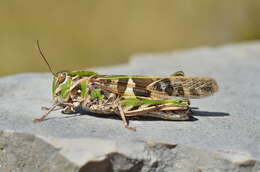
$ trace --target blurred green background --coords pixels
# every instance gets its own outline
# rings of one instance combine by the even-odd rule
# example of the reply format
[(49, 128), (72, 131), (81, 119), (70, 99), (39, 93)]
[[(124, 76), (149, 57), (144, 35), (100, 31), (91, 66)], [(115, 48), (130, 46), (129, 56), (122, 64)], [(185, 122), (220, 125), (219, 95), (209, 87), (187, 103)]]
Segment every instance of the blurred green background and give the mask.
[(226, 43), (258, 39), (260, 38), (260, 0), (254, 0), (154, 0), (77, 0), (73, 1), (69, 0), (46, 0), (42, 1), (36, 0), (0, 0), (0, 76), (12, 74), (20, 72), (37, 72), (48, 71), (48, 69), (39, 55), (35, 47), (35, 42), (38, 38), (49, 62), (53, 67), (55, 71), (66, 69), (83, 69), (96, 66), (117, 64), (127, 62), (129, 55), (136, 53), (169, 51), (207, 45), (220, 45)]

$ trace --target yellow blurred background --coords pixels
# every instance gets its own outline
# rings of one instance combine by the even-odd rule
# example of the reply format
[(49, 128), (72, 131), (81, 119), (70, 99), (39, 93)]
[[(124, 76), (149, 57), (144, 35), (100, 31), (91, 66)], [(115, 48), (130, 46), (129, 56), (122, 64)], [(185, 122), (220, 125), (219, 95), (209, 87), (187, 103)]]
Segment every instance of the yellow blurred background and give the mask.
[(127, 62), (129, 56), (135, 53), (173, 51), (171, 50), (183, 49), (200, 46), (215, 45), (220, 45), (226, 43), (257, 39), (260, 39), (260, 0), (254, 0), (144, 0), (77, 0), (73, 1), (69, 0), (40, 0), (0, 0), (0, 76), (23, 72), (39, 72), (48, 71), (48, 69), (39, 55), (35, 47), (35, 42), (38, 38), (49, 62), (53, 67), (55, 71), (66, 69), (83, 69), (91, 67), (123, 63)]

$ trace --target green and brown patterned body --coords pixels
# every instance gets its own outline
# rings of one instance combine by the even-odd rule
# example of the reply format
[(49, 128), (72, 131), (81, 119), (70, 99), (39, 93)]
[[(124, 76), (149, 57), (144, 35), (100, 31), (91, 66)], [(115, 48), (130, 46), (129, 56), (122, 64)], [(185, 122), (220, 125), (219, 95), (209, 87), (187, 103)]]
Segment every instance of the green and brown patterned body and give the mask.
[(214, 79), (207, 77), (186, 77), (182, 71), (175, 72), (173, 75), (167, 76), (139, 76), (117, 75), (98, 75), (97, 73), (89, 71), (63, 71), (56, 73), (54, 73), (39, 45), (39, 41), (37, 39), (37, 45), (39, 53), (47, 65), (50, 71), (53, 75), (52, 91), (54, 103), (50, 108), (44, 107), (42, 108), (49, 111), (39, 118), (36, 118), (32, 121), (37, 122), (43, 121), (48, 115), (52, 111), (57, 107), (62, 107), (64, 113), (68, 113), (75, 112), (78, 107), (79, 107), (92, 112), (106, 114), (116, 114), (121, 116), (125, 127), (131, 130), (135, 130), (135, 128), (129, 126), (126, 118), (133, 116), (148, 116), (170, 120), (187, 120), (191, 118), (190, 104), (189, 99), (209, 96), (218, 91), (218, 85)]
[(134, 97), (132, 96), (141, 97), (146, 97), (150, 99), (173, 99), (177, 97), (181, 97), (194, 99), (206, 97), (211, 95), (218, 91), (218, 86), (215, 80), (211, 78), (207, 77), (196, 77), (174, 76), (126, 76), (122, 75), (114, 76), (97, 76), (91, 80), (92, 82), (98, 85), (104, 86), (104, 88), (108, 87), (112, 91), (123, 96), (127, 96)]
[(53, 80), (53, 92), (54, 104), (45, 115), (40, 118), (35, 119), (35, 122), (43, 120), (48, 114), (58, 106), (63, 107), (65, 113), (74, 112), (77, 106), (92, 112), (106, 114), (117, 114), (121, 116), (125, 126), (129, 129), (135, 129), (129, 126), (125, 117), (136, 116), (149, 116), (171, 120), (186, 120), (190, 118), (189, 99), (210, 96), (218, 90), (217, 82), (213, 79), (208, 77), (187, 77), (181, 72), (177, 72), (176, 74), (169, 76), (138, 76), (116, 75), (99, 75), (94, 72), (84, 71), (76, 71), (72, 72), (66, 71), (56, 73)]

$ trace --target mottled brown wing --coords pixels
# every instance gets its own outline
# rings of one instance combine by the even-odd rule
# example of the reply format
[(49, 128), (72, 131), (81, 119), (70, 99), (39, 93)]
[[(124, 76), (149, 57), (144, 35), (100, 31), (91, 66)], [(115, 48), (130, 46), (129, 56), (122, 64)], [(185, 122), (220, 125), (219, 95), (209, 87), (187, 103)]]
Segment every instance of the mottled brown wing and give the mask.
[(179, 76), (175, 77), (164, 78), (155, 82), (151, 84), (147, 87), (147, 90), (151, 91), (151, 97), (165, 97), (165, 98), (173, 96), (176, 97), (182, 97), (194, 99), (206, 97), (211, 95), (218, 91), (218, 87), (217, 82), (213, 79), (209, 77), (177, 77)]

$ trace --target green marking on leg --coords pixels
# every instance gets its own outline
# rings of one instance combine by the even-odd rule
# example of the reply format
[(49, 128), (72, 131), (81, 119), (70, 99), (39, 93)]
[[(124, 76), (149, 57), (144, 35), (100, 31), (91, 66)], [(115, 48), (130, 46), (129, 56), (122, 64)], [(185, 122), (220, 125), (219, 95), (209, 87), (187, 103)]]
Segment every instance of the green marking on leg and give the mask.
[(81, 98), (85, 98), (87, 95), (88, 89), (88, 85), (87, 81), (83, 81), (80, 83), (81, 91), (81, 96), (80, 94)]
[(99, 89), (95, 89), (95, 90), (91, 92), (90, 96), (92, 97), (90, 98), (97, 99), (103, 99), (104, 97), (105, 96), (101, 94), (101, 90)]
[(66, 80), (60, 85), (61, 87), (61, 94), (60, 94), (62, 99), (66, 101), (68, 101), (69, 98), (70, 88), (72, 85), (72, 80), (68, 78), (66, 78)]
[(182, 99), (166, 100), (146, 100), (148, 99), (142, 100), (134, 98), (126, 98), (128, 99), (120, 100), (120, 104), (122, 104), (124, 106), (141, 106), (139, 105), (146, 106), (158, 104), (173, 104), (177, 106), (188, 106), (188, 103), (183, 101)]

